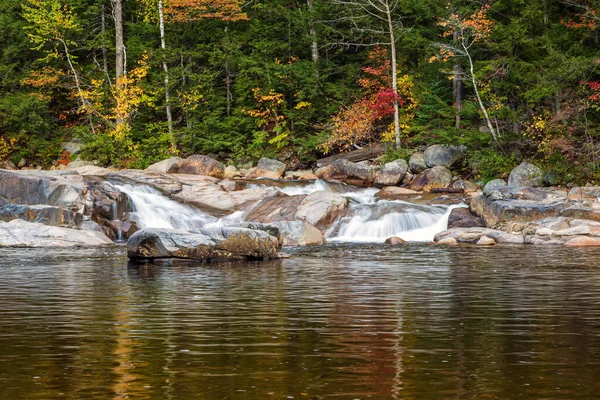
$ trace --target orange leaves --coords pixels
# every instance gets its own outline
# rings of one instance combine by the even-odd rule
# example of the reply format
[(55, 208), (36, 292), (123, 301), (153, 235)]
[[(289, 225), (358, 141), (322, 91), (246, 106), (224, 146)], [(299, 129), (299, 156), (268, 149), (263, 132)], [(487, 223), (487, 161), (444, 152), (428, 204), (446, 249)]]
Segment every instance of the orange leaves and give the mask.
[(452, 37), (462, 41), (466, 48), (479, 41), (485, 41), (491, 34), (494, 23), (488, 16), (490, 5), (484, 5), (468, 17), (462, 17), (460, 14), (452, 12), (448, 15), (448, 18), (439, 22), (438, 25), (444, 28), (444, 32), (439, 36), (446, 37)]
[(241, 9), (238, 0), (171, 0), (166, 3), (164, 10), (165, 16), (169, 22), (187, 22), (196, 21), (204, 19), (219, 19), (227, 21), (247, 20), (247, 16)]

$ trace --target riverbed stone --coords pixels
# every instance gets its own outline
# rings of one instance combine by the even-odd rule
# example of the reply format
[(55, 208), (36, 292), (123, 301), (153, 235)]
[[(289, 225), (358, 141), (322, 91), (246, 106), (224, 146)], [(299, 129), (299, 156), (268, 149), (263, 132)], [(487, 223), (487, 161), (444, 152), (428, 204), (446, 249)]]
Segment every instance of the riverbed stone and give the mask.
[(148, 171), (159, 173), (167, 173), (171, 170), (178, 170), (182, 163), (183, 159), (179, 157), (170, 157), (170, 158), (163, 160), (153, 164), (146, 168), (147, 172)]
[(435, 189), (446, 188), (452, 184), (452, 173), (448, 168), (441, 166), (435, 166), (435, 167), (426, 169), (415, 177), (408, 187), (410, 190), (425, 191), (429, 192)]
[(432, 145), (427, 148), (423, 154), (424, 161), (428, 168), (439, 166), (450, 168), (459, 164), (465, 157), (463, 152), (457, 146), (443, 145)]
[(174, 165), (166, 172), (171, 173), (202, 175), (213, 177), (219, 179), (223, 179), (225, 167), (220, 162), (206, 155), (201, 155), (195, 154)]
[(454, 245), (458, 244), (457, 240), (455, 238), (451, 237), (447, 237), (437, 241), (437, 244), (444, 245)]
[(385, 164), (377, 174), (374, 183), (377, 186), (393, 186), (398, 184), (401, 182), (408, 170), (408, 163), (403, 159), (399, 159)]
[(455, 228), (485, 227), (484, 221), (479, 217), (473, 214), (468, 208), (464, 207), (457, 207), (452, 210), (449, 216), (448, 221), (448, 229)]
[(401, 245), (406, 244), (406, 241), (405, 240), (401, 238), (396, 236), (392, 236), (392, 237), (387, 238), (384, 243), (385, 244), (393, 246)]
[(583, 236), (581, 237), (576, 237), (571, 239), (564, 244), (564, 246), (569, 247), (596, 247), (600, 246), (600, 240), (590, 237)]
[(203, 260), (256, 260), (270, 258), (277, 258), (281, 246), (279, 239), (263, 231), (243, 228), (227, 228), (203, 229), (191, 232), (187, 232), (169, 229), (159, 229), (145, 228), (135, 233), (127, 242), (128, 257), (135, 260), (140, 259), (175, 258)]
[(85, 231), (63, 227), (52, 226), (39, 223), (16, 219), (9, 222), (0, 222), (0, 247), (84, 247), (111, 246), (115, 244), (103, 233), (96, 231)]
[(525, 243), (523, 235), (504, 232), (504, 231), (480, 227), (474, 227), (472, 228), (454, 228), (443, 231), (435, 235), (434, 240), (436, 242), (446, 238), (453, 238), (457, 240), (457, 242), (464, 243), (477, 243), (483, 235), (493, 239), (496, 243), (517, 244), (521, 244)]
[(326, 242), (323, 233), (317, 228), (308, 222), (296, 220), (297, 221), (280, 221), (271, 223), (270, 225), (275, 227), (279, 230), (284, 246), (305, 246), (324, 245)]
[(303, 199), (295, 214), (295, 219), (306, 221), (319, 228), (323, 228), (338, 220), (346, 211), (349, 204), (348, 199), (339, 194), (322, 190), (311, 193)]
[(523, 186), (534, 187), (540, 187), (544, 186), (544, 180), (545, 174), (543, 170), (536, 166), (527, 162), (523, 162), (513, 169), (510, 173), (508, 180), (508, 186), (519, 187)]
[(74, 211), (54, 206), (44, 205), (33, 205), (11, 204), (10, 205), (0, 206), (0, 221), (6, 222), (17, 219), (32, 222), (38, 222), (46, 225), (70, 227), (71, 228), (77, 228), (83, 219), (82, 214)]
[(252, 168), (246, 176), (246, 178), (251, 179), (258, 178), (277, 179), (281, 178), (286, 168), (286, 165), (280, 161), (267, 158), (261, 158), (255, 168)]
[(480, 237), (476, 244), (479, 245), (495, 245), (496, 243), (497, 242), (493, 239), (487, 236), (484, 235)]

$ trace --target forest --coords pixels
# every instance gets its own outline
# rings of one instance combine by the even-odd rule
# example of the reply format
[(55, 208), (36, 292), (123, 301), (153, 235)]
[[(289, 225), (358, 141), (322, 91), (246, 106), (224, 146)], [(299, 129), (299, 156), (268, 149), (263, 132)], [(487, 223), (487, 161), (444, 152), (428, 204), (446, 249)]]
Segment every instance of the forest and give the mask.
[(263, 156), (280, 159), (291, 169), (309, 167), (320, 157), (384, 142), (389, 144), (385, 159), (405, 158), (421, 146), (432, 144), (466, 145), (470, 171), (476, 170), (475, 179), (489, 180), (507, 173), (523, 159), (532, 160), (550, 172), (555, 184), (600, 182), (600, 1), (586, 0), (253, 0), (244, 3), (226, 0), (0, 0), (0, 59), (0, 160), (50, 168), (75, 158), (60, 144), (75, 138), (85, 143), (80, 158), (119, 168), (142, 168), (172, 155), (206, 154), (237, 165), (246, 165)]

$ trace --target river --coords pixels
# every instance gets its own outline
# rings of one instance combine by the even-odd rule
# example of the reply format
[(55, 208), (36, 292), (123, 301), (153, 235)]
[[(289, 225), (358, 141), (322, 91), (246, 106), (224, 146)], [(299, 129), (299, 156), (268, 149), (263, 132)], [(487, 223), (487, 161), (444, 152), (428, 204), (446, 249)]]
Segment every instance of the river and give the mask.
[(292, 258), (268, 262), (214, 264), (186, 262), (128, 263), (123, 246), (109, 250), (62, 250), (0, 249), (0, 392), (3, 399), (477, 399), (592, 399), (600, 397), (600, 251), (531, 246), (447, 247), (419, 244), (394, 247), (338, 243), (319, 248), (287, 249)]

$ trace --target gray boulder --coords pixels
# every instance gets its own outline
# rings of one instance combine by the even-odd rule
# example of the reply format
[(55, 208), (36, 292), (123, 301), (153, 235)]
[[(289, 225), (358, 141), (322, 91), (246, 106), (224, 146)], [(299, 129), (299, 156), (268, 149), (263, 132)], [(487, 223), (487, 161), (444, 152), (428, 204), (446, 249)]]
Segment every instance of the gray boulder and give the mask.
[(410, 171), (415, 174), (418, 174), (422, 172), (428, 168), (428, 166), (425, 161), (424, 157), (424, 153), (420, 152), (416, 152), (411, 155), (409, 162)]
[(446, 145), (432, 145), (425, 150), (424, 157), (425, 164), (429, 167), (441, 166), (449, 168), (458, 164), (464, 159), (464, 154), (458, 147)]
[(256, 167), (251, 169), (246, 177), (250, 179), (257, 178), (280, 179), (282, 176), (286, 168), (285, 164), (279, 161), (271, 159), (265, 158), (261, 158), (258, 163)]
[(128, 257), (135, 260), (140, 259), (175, 258), (205, 260), (254, 260), (270, 258), (277, 258), (280, 247), (279, 239), (263, 231), (240, 228), (230, 228), (204, 229), (192, 232), (186, 232), (169, 229), (153, 229), (145, 228), (133, 234), (127, 243)]
[(408, 170), (408, 164), (404, 159), (399, 159), (389, 163), (386, 163), (378, 173), (375, 179), (375, 185), (380, 186), (394, 186), (401, 182)]
[(349, 204), (348, 199), (336, 193), (325, 191), (316, 191), (307, 196), (302, 202), (295, 213), (295, 219), (306, 221), (319, 228), (323, 228), (329, 225), (345, 214)]
[(180, 165), (183, 160), (179, 157), (172, 157), (153, 164), (146, 168), (146, 171), (149, 171), (159, 173), (168, 173), (169, 170), (178, 170)]
[(448, 168), (441, 166), (435, 166), (435, 167), (427, 169), (416, 176), (407, 188), (418, 191), (426, 191), (430, 192), (432, 189), (447, 188), (452, 184), (452, 173)]
[(322, 232), (310, 223), (303, 221), (281, 221), (272, 223), (271, 225), (279, 230), (284, 246), (301, 246), (324, 245), (326, 242)]
[(326, 180), (338, 180), (350, 184), (362, 186), (369, 185), (375, 180), (376, 170), (374, 167), (349, 161), (345, 159), (338, 159), (325, 167), (320, 168), (314, 173), (320, 178)]
[(543, 170), (534, 165), (527, 162), (523, 162), (513, 169), (510, 174), (508, 180), (508, 186), (517, 187), (529, 186), (530, 187), (540, 187), (544, 186), (545, 180), (545, 174)]
[(9, 222), (0, 222), (0, 247), (81, 247), (112, 246), (114, 244), (104, 233), (90, 230), (85, 231), (67, 228), (52, 226), (17, 219)]
[(497, 188), (504, 187), (508, 184), (507, 183), (506, 181), (502, 179), (495, 179), (490, 181), (484, 186), (483, 191), (484, 194), (489, 195), (492, 191), (493, 190)]

